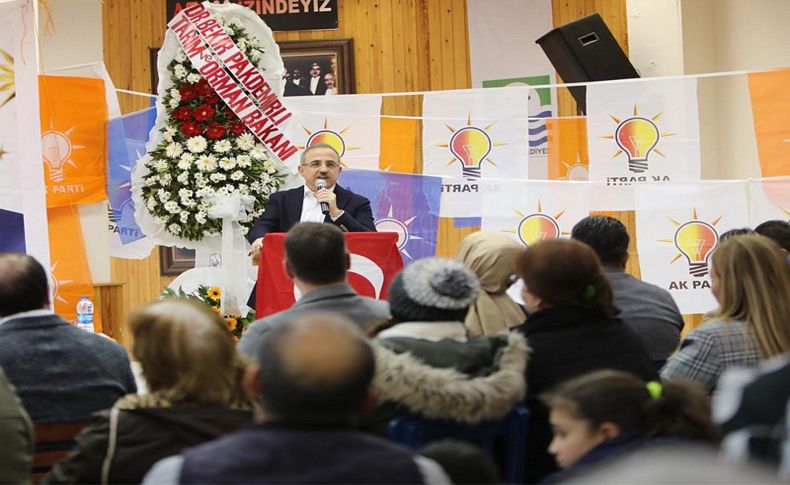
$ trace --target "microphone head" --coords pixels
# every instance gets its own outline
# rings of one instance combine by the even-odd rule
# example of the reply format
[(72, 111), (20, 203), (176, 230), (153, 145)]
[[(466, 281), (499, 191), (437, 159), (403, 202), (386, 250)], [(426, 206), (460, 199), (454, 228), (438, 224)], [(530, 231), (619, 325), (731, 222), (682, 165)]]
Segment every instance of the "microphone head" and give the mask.
[(316, 187), (318, 190), (325, 189), (326, 189), (327, 185), (325, 180), (323, 179), (318, 179), (316, 182)]

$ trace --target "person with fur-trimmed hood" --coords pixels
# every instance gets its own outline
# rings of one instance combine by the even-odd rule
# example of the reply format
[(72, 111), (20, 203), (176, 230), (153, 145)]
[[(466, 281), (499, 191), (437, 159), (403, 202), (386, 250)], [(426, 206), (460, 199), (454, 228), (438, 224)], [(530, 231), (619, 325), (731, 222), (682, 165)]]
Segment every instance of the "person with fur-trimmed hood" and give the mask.
[(469, 307), (476, 301), (481, 286), (475, 274), (460, 262), (436, 257), (415, 261), (396, 275), (389, 289), (389, 297), (392, 319), (380, 327), (373, 341), (377, 367), (374, 384), (379, 400), (378, 406), (373, 413), (371, 427), (379, 432), (385, 432), (387, 421), (399, 415), (410, 413), (433, 419), (447, 419), (468, 423), (503, 417), (523, 398), (525, 391), (524, 375), (527, 359), (527, 343), (521, 334), (469, 337), (464, 322)]

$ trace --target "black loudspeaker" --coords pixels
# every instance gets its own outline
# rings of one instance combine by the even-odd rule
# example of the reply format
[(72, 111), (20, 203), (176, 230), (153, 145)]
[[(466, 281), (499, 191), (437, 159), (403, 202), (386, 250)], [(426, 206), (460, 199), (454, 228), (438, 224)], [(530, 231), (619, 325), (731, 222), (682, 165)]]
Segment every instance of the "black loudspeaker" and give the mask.
[[(554, 29), (536, 40), (545, 53), (557, 72), (566, 83), (570, 83), (632, 78), (638, 78), (639, 75), (613, 36), (601, 17), (596, 13)], [(576, 101), (580, 112), (586, 114), (586, 87), (580, 86), (568, 88)]]

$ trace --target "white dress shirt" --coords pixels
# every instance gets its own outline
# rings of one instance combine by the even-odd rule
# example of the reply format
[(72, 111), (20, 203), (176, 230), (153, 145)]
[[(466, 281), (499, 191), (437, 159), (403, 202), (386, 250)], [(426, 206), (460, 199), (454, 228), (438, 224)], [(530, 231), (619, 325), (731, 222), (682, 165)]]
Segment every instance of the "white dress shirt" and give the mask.
[[(306, 184), (304, 187), (304, 195), (300, 222), (324, 222), (325, 217), (321, 210), (319, 201), (317, 199), (316, 194), (309, 189)], [(336, 217), (329, 217), (335, 222), (339, 217), (343, 215), (344, 211), (341, 210), (340, 214)], [(334, 192), (335, 184), (331, 187), (326, 189)]]
[(316, 93), (317, 87), (321, 78), (320, 79), (320, 75), (315, 77), (311, 77), (310, 84), (310, 88), (309, 88), (311, 93), (314, 94)]

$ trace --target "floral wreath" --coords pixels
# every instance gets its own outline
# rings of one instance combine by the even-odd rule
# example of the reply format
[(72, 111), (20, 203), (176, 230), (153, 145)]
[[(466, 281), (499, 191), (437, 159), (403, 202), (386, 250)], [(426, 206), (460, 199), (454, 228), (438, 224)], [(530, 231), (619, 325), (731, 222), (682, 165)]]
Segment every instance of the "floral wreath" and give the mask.
[[(238, 193), (243, 201), (243, 212), (236, 219), (244, 235), (263, 211), (270, 196), (281, 187), (285, 175), (279, 163), (253, 135), (192, 65), (175, 36), (169, 30), (157, 61), (160, 78), (158, 89), (157, 119), (147, 146), (148, 153), (138, 161), (133, 177), (133, 194), (136, 218), (144, 233), (160, 244), (199, 248), (204, 237), (218, 242), (223, 220), (210, 216), (216, 198)], [(249, 9), (234, 4), (216, 5), (207, 2), (206, 6), (243, 53), (260, 71), (277, 92), (281, 92), (283, 63), (270, 29)]]

